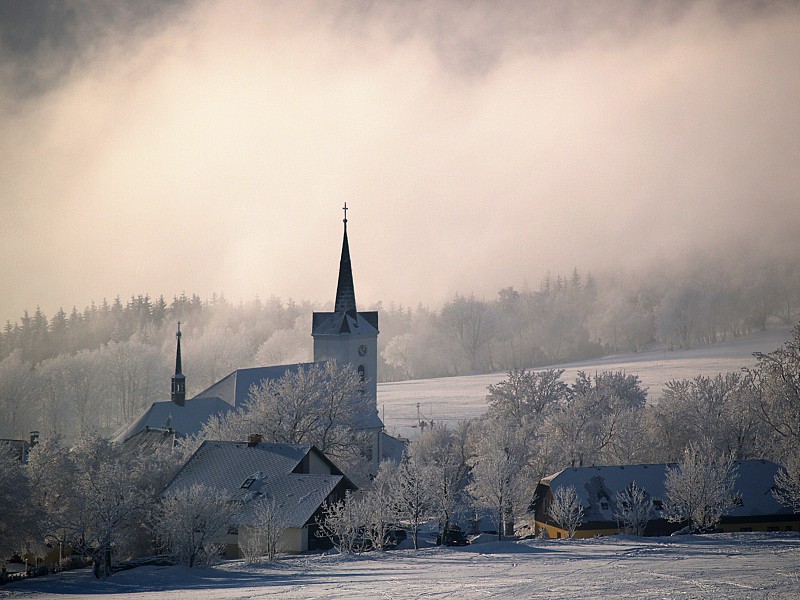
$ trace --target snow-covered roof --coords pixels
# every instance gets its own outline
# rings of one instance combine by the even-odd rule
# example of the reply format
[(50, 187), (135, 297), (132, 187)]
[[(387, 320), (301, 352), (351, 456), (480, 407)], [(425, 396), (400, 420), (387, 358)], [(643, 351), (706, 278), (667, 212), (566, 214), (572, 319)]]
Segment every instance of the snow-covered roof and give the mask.
[(363, 312), (348, 311), (340, 312), (314, 312), (312, 316), (312, 336), (345, 334), (378, 336), (378, 315), (377, 311)]
[(232, 406), (241, 407), (248, 399), (251, 386), (259, 384), (263, 381), (275, 380), (279, 379), (287, 373), (295, 373), (302, 369), (308, 369), (314, 365), (323, 363), (298, 363), (294, 364), (238, 369), (228, 375), (193, 397), (195, 399), (210, 397), (218, 397)]
[(292, 473), (284, 476), (267, 477), (261, 481), (258, 491), (254, 491), (242, 498), (242, 506), (238, 513), (238, 524), (251, 524), (255, 522), (258, 501), (262, 499), (275, 499), (279, 520), (289, 527), (302, 528), (313, 516), (328, 496), (345, 477), (338, 475), (308, 474)]
[(145, 429), (133, 434), (123, 442), (126, 448), (135, 448), (141, 451), (153, 451), (157, 448), (164, 447), (170, 448), (174, 447), (176, 438), (179, 437), (174, 429), (162, 428), (145, 428)]
[[(225, 491), (241, 505), (238, 518), (240, 524), (247, 524), (254, 517), (255, 503), (260, 498), (274, 498), (282, 513), (284, 522), (293, 527), (302, 527), (339, 483), (344, 481), (349, 488), (354, 487), (325, 456), (310, 445), (300, 445), (215, 441), (205, 441), (164, 489), (163, 496), (198, 483)], [(299, 472), (306, 457), (311, 452), (316, 453), (319, 458), (330, 467), (331, 472), (320, 474)]]
[[(568, 468), (542, 479), (541, 483), (551, 487), (572, 486), (577, 490), (588, 521), (611, 521), (616, 508), (615, 499), (616, 493), (622, 491), (634, 481), (655, 500), (665, 500), (664, 482), (667, 468), (676, 466), (676, 464), (648, 464)], [(735, 460), (738, 475), (735, 486), (742, 503), (726, 513), (731, 517), (783, 514), (789, 514), (791, 510), (777, 502), (772, 494), (775, 475), (779, 467), (776, 463), (764, 460)]]
[(180, 436), (189, 436), (198, 433), (206, 421), (213, 415), (223, 414), (233, 409), (231, 405), (216, 397), (206, 397), (187, 400), (183, 406), (170, 401), (156, 402), (139, 417), (130, 424), (117, 432), (112, 439), (115, 443), (122, 443), (134, 435), (147, 429), (172, 429)]

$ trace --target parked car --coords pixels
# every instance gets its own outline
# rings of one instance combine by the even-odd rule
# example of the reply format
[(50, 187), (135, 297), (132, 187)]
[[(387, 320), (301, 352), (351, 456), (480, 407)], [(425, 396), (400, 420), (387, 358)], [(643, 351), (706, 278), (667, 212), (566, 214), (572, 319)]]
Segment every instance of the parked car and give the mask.
[(447, 532), (441, 532), (437, 535), (437, 539), (436, 541), (437, 545), (456, 546), (465, 546), (469, 544), (469, 541), (466, 536), (465, 531), (464, 533), (458, 525), (450, 525), (446, 531)]

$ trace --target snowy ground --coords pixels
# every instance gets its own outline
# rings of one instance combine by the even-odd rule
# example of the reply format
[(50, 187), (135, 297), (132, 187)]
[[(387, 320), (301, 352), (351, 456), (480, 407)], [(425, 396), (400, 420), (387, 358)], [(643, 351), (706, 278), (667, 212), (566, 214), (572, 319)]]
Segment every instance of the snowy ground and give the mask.
[(211, 569), (190, 569), (178, 567), (146, 567), (118, 573), (106, 580), (95, 580), (89, 570), (68, 572), (21, 582), (0, 589), (0, 598), (74, 598), (86, 596), (135, 600), (163, 598), (192, 600), (278, 597), (292, 599), (325, 598), (617, 598), (800, 598), (800, 535), (747, 533), (641, 539), (621, 536), (577, 541), (554, 541), (491, 542), (463, 548), (410, 550), (369, 553), (361, 556), (319, 555), (283, 558), (274, 565), (248, 565), (236, 560)]
[[(693, 350), (681, 351), (655, 350), (552, 367), (565, 369), (563, 380), (571, 384), (578, 371), (622, 370), (630, 374), (638, 375), (644, 387), (648, 388), (650, 401), (657, 401), (666, 382), (675, 379), (689, 379), (699, 375), (713, 376), (719, 373), (740, 371), (742, 367), (755, 365), (754, 352), (770, 352), (780, 347), (792, 337), (787, 329), (765, 333)], [(477, 417), (486, 410), (487, 387), (506, 378), (506, 373), (491, 374), (385, 383), (378, 384), (378, 405), (388, 432), (413, 439), (417, 434), (417, 403), (424, 419), (453, 424), (460, 420)]]

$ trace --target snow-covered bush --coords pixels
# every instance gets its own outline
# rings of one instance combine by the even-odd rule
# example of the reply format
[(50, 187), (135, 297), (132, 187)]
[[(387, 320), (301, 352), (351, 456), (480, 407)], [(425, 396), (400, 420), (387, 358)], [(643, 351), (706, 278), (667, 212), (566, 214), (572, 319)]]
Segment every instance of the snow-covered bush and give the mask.
[(580, 502), (579, 494), (574, 486), (560, 486), (552, 490), (552, 498), (548, 508), (548, 515), (562, 528), (566, 530), (570, 539), (574, 536), (576, 530), (584, 522), (584, 509)]
[(270, 562), (274, 560), (281, 549), (280, 544), (281, 539), (287, 527), (275, 498), (263, 497), (257, 500), (253, 508), (254, 516), (254, 521), (246, 527), (239, 527), (239, 544), (245, 560), (250, 563), (258, 562), (264, 555)]
[(364, 533), (366, 522), (365, 510), (363, 501), (349, 492), (343, 499), (334, 503), (327, 503), (323, 508), (323, 517), (317, 521), (319, 529), (316, 534), (320, 537), (327, 537), (339, 553), (347, 553), (360, 552), (364, 546)]
[(653, 517), (654, 512), (649, 494), (637, 485), (635, 481), (626, 488), (616, 494), (616, 508), (614, 516), (623, 526), (625, 533), (642, 536), (645, 528)]
[(800, 454), (791, 457), (788, 461), (785, 468), (780, 469), (775, 478), (775, 487), (773, 490), (773, 494), (776, 499), (783, 504), (792, 508), (795, 513), (800, 513)]

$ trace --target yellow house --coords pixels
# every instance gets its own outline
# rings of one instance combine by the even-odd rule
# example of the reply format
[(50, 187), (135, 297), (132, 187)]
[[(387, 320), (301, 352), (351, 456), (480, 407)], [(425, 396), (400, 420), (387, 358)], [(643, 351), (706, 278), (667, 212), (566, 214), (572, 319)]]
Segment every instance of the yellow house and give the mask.
[(357, 487), (315, 446), (264, 443), (255, 435), (247, 442), (205, 441), (163, 490), (163, 495), (201, 483), (227, 492), (239, 506), (224, 542), (227, 548), (226, 556), (232, 558), (241, 555), (240, 549), (246, 542), (255, 518), (254, 501), (266, 497), (275, 501), (278, 514), (278, 520), (285, 529), (279, 546), (282, 552), (297, 553), (329, 546), (327, 540), (316, 536), (316, 518), (321, 514), (324, 503), (337, 501)]
[[(616, 495), (634, 482), (648, 494), (653, 510), (653, 518), (643, 532), (648, 536), (668, 535), (682, 528), (685, 524), (667, 522), (664, 512), (665, 491), (664, 484), (667, 469), (675, 464), (654, 464), (579, 467), (565, 469), (542, 479), (537, 486), (532, 508), (537, 535), (544, 530), (550, 538), (565, 538), (569, 534), (547, 515), (554, 489), (561, 487), (575, 487), (584, 510), (584, 521), (576, 530), (574, 538), (587, 538), (602, 535), (614, 535), (621, 532), (621, 525), (615, 517), (617, 512)], [(735, 462), (737, 471), (737, 504), (723, 517), (717, 529), (723, 532), (770, 531), (800, 531), (800, 516), (778, 502), (772, 494), (774, 479), (779, 467), (776, 463), (764, 460), (744, 460)]]

